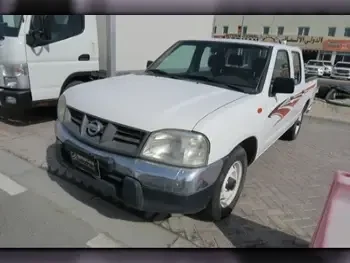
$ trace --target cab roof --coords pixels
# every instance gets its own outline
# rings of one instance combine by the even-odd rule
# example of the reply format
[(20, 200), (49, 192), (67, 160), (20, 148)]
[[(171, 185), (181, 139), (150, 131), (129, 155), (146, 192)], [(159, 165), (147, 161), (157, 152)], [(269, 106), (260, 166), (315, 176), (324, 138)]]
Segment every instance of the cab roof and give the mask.
[(287, 48), (291, 50), (294, 50), (301, 51), (301, 49), (299, 47), (289, 46), (287, 42), (287, 44), (283, 44), (271, 42), (267, 42), (250, 40), (234, 39), (214, 38), (210, 38), (206, 39), (192, 39), (190, 40), (197, 41), (206, 41), (215, 42), (232, 43), (236, 43), (252, 45), (256, 45), (268, 47), (278, 48), (278, 49), (282, 48), (286, 49)]

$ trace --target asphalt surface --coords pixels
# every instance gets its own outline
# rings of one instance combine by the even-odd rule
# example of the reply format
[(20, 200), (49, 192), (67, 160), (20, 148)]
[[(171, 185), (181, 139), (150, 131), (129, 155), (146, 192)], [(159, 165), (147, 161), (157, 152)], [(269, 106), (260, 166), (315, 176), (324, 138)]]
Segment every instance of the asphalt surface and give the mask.
[[(91, 226), (84, 222), (67, 213), (60, 207), (47, 199), (43, 198), (37, 194), (27, 190), (21, 194), (11, 195), (2, 189), (0, 192), (0, 247), (86, 247), (86, 243), (99, 234)], [(2, 179), (0, 183), (4, 183)]]
[(0, 121), (0, 247), (228, 247), (306, 247), (311, 239), (324, 204), (334, 172), (338, 169), (350, 170), (350, 139), (350, 124), (305, 117), (299, 140), (292, 142), (279, 141), (248, 169), (249, 173), (242, 196), (233, 214), (224, 221), (217, 223), (205, 222), (196, 217), (177, 215), (165, 219), (156, 217), (155, 222), (146, 222), (135, 213), (100, 199), (95, 195), (84, 190), (47, 172), (47, 163), (54, 158), (53, 111), (41, 109), (26, 121), (6, 123)]
[[(36, 167), (0, 149), (0, 247), (169, 247), (177, 241), (189, 246), (187, 240), (179, 240), (178, 236), (152, 223), (145, 223), (139, 218), (114, 206), (87, 192), (69, 183), (51, 175), (42, 169)], [(73, 196), (67, 193), (73, 193)]]

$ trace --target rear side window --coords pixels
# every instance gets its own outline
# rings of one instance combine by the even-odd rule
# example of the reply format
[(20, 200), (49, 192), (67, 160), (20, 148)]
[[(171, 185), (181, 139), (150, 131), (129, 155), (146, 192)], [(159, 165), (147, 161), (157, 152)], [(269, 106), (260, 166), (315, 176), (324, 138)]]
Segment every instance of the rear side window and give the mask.
[(295, 83), (296, 85), (301, 83), (301, 70), (302, 72), (301, 65), (301, 60), (300, 53), (296, 52), (292, 52), (292, 58), (293, 62), (294, 74)]
[(280, 77), (286, 78), (290, 78), (291, 74), (290, 73), (290, 66), (288, 52), (285, 50), (279, 50), (277, 53), (275, 64), (272, 77), (271, 84), (272, 84), (275, 78)]

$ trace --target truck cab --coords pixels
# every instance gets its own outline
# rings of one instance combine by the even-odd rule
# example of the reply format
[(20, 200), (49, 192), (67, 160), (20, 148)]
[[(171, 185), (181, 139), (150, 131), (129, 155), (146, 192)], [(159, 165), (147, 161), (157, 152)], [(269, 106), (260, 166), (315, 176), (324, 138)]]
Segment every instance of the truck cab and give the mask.
[(97, 71), (99, 67), (98, 60), (98, 53), (96, 20), (94, 16), (74, 15), (64, 15), (50, 16), (50, 28), (43, 31), (43, 16), (21, 15), (0, 15), (3, 36), (0, 42), (0, 56), (2, 76), (2, 82), (0, 86), (0, 100), (2, 108), (10, 108), (18, 110), (28, 109), (34, 106), (46, 105), (57, 100), (61, 91), (63, 86), (67, 85), (71, 80), (74, 73), (79, 72), (90, 72)]

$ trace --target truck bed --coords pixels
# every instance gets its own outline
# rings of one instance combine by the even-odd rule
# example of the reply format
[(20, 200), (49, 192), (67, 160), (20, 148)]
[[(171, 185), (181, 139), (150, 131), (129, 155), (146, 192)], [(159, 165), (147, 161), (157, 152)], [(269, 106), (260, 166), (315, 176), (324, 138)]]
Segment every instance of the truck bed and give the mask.
[(305, 74), (305, 82), (309, 82), (313, 80), (317, 79), (317, 76), (309, 74)]

